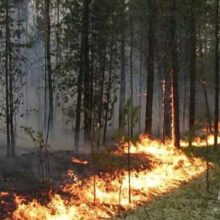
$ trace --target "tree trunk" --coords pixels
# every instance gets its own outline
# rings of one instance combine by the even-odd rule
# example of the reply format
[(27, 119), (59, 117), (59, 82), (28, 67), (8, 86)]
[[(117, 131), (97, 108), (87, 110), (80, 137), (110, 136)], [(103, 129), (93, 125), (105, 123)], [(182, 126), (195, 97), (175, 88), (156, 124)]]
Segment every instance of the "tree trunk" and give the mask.
[(103, 143), (104, 145), (106, 141), (107, 127), (109, 111), (110, 98), (111, 94), (110, 95), (111, 91), (111, 87), (112, 75), (112, 69), (113, 53), (113, 41), (112, 39), (110, 53), (109, 71), (108, 81), (107, 90), (106, 99), (107, 97), (106, 103), (106, 107), (104, 120), (104, 124), (103, 139)]
[[(87, 136), (90, 136), (90, 129), (88, 128), (88, 102), (89, 96), (88, 98), (89, 84), (89, 80), (88, 76), (89, 64), (88, 43), (88, 28), (89, 6), (89, 0), (84, 0), (83, 3), (83, 15), (81, 31), (80, 53), (79, 73), (78, 77), (77, 88), (77, 102), (76, 113), (75, 130), (75, 134), (74, 139), (76, 151), (78, 151), (80, 134), (81, 118), (81, 114), (82, 96), (84, 91), (84, 101), (83, 105), (86, 109), (84, 115), (84, 130), (85, 140), (91, 139)], [(83, 90), (83, 80), (84, 82), (84, 88), (88, 88)], [(86, 133), (88, 132), (89, 134)]]
[[(208, 94), (206, 86), (207, 83), (206, 74), (207, 65), (203, 62), (207, 59), (204, 56), (205, 53), (207, 56), (207, 37), (205, 34), (205, 42), (206, 42), (204, 47), (202, 46), (201, 35), (200, 31), (199, 30), (200, 37), (199, 46), (199, 54), (201, 66), (200, 73), (202, 86), (205, 100), (206, 109), (206, 113), (208, 124), (209, 132), (212, 133), (211, 115), (211, 113), (209, 105)], [(204, 49), (204, 53), (203, 51)]]
[[(53, 130), (53, 111), (54, 113), (53, 106), (53, 87), (52, 76), (51, 57), (51, 27), (50, 10), (51, 4), (50, 0), (46, 0), (45, 5), (45, 10), (46, 34), (46, 58), (47, 64), (46, 62), (47, 68), (47, 72), (48, 88), (49, 106), (48, 124), (47, 133), (49, 132), (49, 128)], [(48, 134), (47, 135), (48, 137)]]
[(147, 87), (146, 106), (145, 127), (145, 134), (150, 137), (151, 137), (152, 131), (152, 117), (153, 103), (154, 83), (154, 64), (155, 56), (154, 58), (155, 48), (155, 9), (154, 9), (152, 0), (148, 0), (149, 6), (149, 23), (148, 42), (148, 48), (147, 67), (148, 76), (147, 83)]
[(177, 45), (176, 26), (176, 4), (175, 0), (171, 0), (171, 23), (170, 28), (171, 34), (170, 43), (172, 52), (171, 59), (171, 79), (172, 99), (172, 114), (173, 130), (173, 134), (174, 146), (179, 148), (180, 146), (180, 139), (179, 120), (179, 104), (178, 85), (178, 78), (177, 59)]
[[(99, 84), (100, 84), (100, 88), (99, 101), (99, 112), (98, 121), (100, 129), (103, 127), (103, 120), (102, 122), (103, 114), (103, 104), (104, 88), (105, 77), (106, 63), (106, 43), (104, 42), (102, 55), (102, 66), (101, 70), (102, 72)], [(100, 143), (100, 140), (98, 140), (98, 147)], [(105, 41), (104, 39), (101, 41)]]
[(165, 125), (166, 121), (166, 113), (165, 109), (166, 99), (166, 84), (164, 79), (162, 82), (162, 101), (163, 113), (162, 111), (163, 117), (163, 123), (162, 138), (163, 144), (165, 144), (166, 140), (165, 129), (166, 123)]
[(139, 133), (141, 133), (141, 123), (142, 119), (141, 115), (142, 111), (142, 69), (143, 59), (142, 46), (143, 44), (142, 39), (143, 41), (142, 36), (142, 25), (140, 25), (140, 45), (139, 58), (140, 56), (139, 71), (140, 74), (139, 79)]
[(57, 15), (57, 19), (56, 24), (57, 22), (56, 26), (57, 24), (56, 31), (56, 62), (57, 66), (60, 60), (60, 0), (56, 0), (56, 5)]
[(182, 120), (182, 130), (185, 131), (185, 127), (186, 113), (187, 94), (187, 74), (186, 71), (184, 77), (184, 81), (183, 85), (184, 83), (184, 88), (183, 101), (183, 105)]
[[(170, 139), (172, 136), (172, 131), (171, 127), (172, 123), (172, 111), (171, 104), (172, 106), (171, 91), (171, 81), (169, 71), (169, 69), (167, 73), (167, 69), (163, 70), (165, 71), (165, 104), (164, 109), (165, 107), (164, 118), (165, 122), (164, 123), (164, 133), (165, 139)], [(166, 66), (165, 68), (167, 68)]]
[(124, 112), (125, 100), (125, 94), (126, 90), (125, 81), (125, 0), (122, 0), (122, 9), (121, 26), (121, 50), (120, 54), (121, 58), (121, 68), (120, 85), (120, 96), (119, 113), (119, 128), (123, 130), (125, 129), (125, 120), (123, 110)]
[(77, 87), (77, 100), (76, 113), (75, 130), (74, 142), (76, 151), (78, 151), (79, 145), (80, 132), (81, 118), (81, 110), (82, 94), (83, 91), (81, 90), (83, 89), (82, 87), (83, 77), (82, 68), (80, 68), (80, 72), (78, 76)]
[(194, 131), (195, 115), (195, 105), (196, 87), (195, 83), (196, 79), (196, 19), (195, 15), (196, 11), (196, 2), (195, 0), (191, 0), (191, 15), (190, 34), (190, 78), (190, 96), (189, 115), (189, 146), (191, 146), (194, 135)]
[[(60, 34), (61, 36), (60, 25), (60, 0), (56, 0), (56, 68), (57, 68), (60, 62), (61, 52), (60, 53), (61, 48), (60, 43), (61, 43)], [(54, 117), (53, 121), (55, 125), (56, 122), (57, 116), (58, 105), (58, 101), (59, 102), (57, 93), (54, 88), (55, 95), (54, 93), (53, 95), (55, 96), (54, 105)], [(54, 81), (56, 81), (56, 79), (54, 76)]]
[[(112, 63), (113, 65), (114, 42), (114, 36), (113, 29), (112, 27), (111, 34), (110, 51), (109, 57), (110, 61), (109, 59), (108, 81), (107, 85), (106, 100), (106, 106), (104, 120), (103, 140), (103, 144), (105, 144), (106, 140), (107, 128), (109, 112), (109, 107), (111, 99), (112, 81), (112, 72), (113, 68)], [(113, 18), (113, 14), (112, 17)], [(113, 23), (113, 19), (112, 20)]]
[(215, 20), (216, 24), (215, 31), (215, 109), (214, 126), (214, 145), (215, 149), (217, 149), (218, 143), (218, 129), (219, 111), (219, 0), (216, 0), (216, 16)]
[[(131, 97), (131, 109), (132, 109), (134, 104), (133, 101), (134, 92), (133, 85), (133, 19), (131, 14), (130, 17), (130, 81)], [(131, 140), (133, 139), (133, 135), (134, 125), (133, 115), (131, 113), (131, 131), (130, 136)]]
[(15, 157), (15, 137), (14, 120), (14, 103), (13, 86), (13, 82), (12, 65), (11, 67), (12, 59), (11, 51), (9, 48), (9, 95), (9, 102), (10, 108), (9, 112), (10, 124), (10, 135), (11, 141), (10, 145), (11, 149), (11, 156), (14, 157)]
[(89, 9), (90, 0), (84, 0), (83, 5), (83, 31), (82, 35), (83, 39), (82, 38), (83, 49), (82, 54), (83, 52), (83, 65), (82, 70), (83, 68), (84, 84), (84, 137), (85, 143), (89, 143), (90, 141), (91, 129), (92, 125), (91, 106), (91, 96), (90, 91), (91, 93), (90, 86), (90, 79), (91, 81), (89, 66), (89, 12), (90, 14)]
[(8, 0), (6, 0), (6, 14), (5, 25), (6, 29), (5, 46), (5, 78), (6, 84), (5, 89), (6, 89), (5, 93), (6, 97), (6, 126), (7, 144), (7, 157), (9, 157), (11, 156), (10, 131), (10, 120), (9, 103), (9, 68), (10, 44), (10, 36), (9, 19), (9, 5)]

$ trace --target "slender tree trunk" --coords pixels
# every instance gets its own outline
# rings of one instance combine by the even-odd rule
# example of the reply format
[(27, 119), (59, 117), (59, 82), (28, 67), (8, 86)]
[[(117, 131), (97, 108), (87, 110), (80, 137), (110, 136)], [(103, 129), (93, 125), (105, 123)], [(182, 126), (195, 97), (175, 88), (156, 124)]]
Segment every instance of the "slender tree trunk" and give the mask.
[(49, 130), (49, 128), (53, 130), (53, 116), (54, 112), (53, 103), (53, 88), (52, 75), (51, 56), (51, 21), (50, 14), (51, 2), (50, 0), (46, 0), (45, 3), (45, 13), (46, 31), (46, 48), (47, 72), (48, 88), (49, 106), (48, 125), (48, 129), (47, 133)]
[(195, 15), (196, 11), (196, 2), (195, 0), (191, 0), (191, 13), (190, 40), (190, 64), (190, 96), (189, 115), (189, 145), (191, 148), (193, 138), (194, 136), (194, 132), (195, 114), (195, 107), (196, 87), (195, 83), (196, 79), (196, 19)]
[(178, 85), (178, 78), (177, 59), (177, 45), (176, 26), (176, 4), (175, 0), (171, 0), (171, 23), (170, 27), (171, 35), (170, 43), (172, 52), (171, 59), (172, 63), (171, 70), (171, 79), (172, 99), (172, 116), (173, 128), (173, 132), (174, 146), (179, 148), (180, 146), (180, 139), (179, 120), (179, 104)]
[(214, 126), (214, 145), (215, 149), (217, 149), (218, 143), (218, 131), (219, 111), (219, 0), (216, 0), (216, 16), (215, 20), (216, 24), (215, 35), (215, 109)]
[(169, 140), (172, 136), (172, 131), (171, 127), (172, 123), (172, 111), (171, 104), (172, 106), (171, 91), (171, 83), (170, 70), (168, 67), (168, 58), (165, 58), (164, 69), (164, 78), (165, 82), (164, 89), (165, 96), (164, 105), (164, 138), (166, 139), (168, 138)]
[(209, 151), (208, 136), (208, 131), (206, 131), (206, 157), (205, 155), (206, 159), (206, 190), (208, 191), (210, 186), (209, 179)]
[(56, 64), (58, 64), (60, 59), (60, 0), (56, 0), (57, 12), (57, 20), (56, 35)]
[(83, 77), (82, 68), (79, 69), (81, 69), (79, 75), (78, 74), (77, 89), (77, 100), (76, 113), (75, 130), (75, 134), (74, 138), (75, 146), (76, 151), (78, 151), (79, 145), (80, 132), (81, 118), (81, 107), (82, 97), (83, 87), (82, 89)]
[(99, 111), (98, 122), (100, 127), (102, 127), (102, 123), (103, 109), (103, 104), (104, 82), (105, 78), (106, 64), (106, 45), (104, 42), (104, 45), (102, 45), (103, 52), (100, 54), (102, 54), (101, 61), (101, 76), (99, 82), (100, 89), (99, 94)]
[(153, 103), (154, 83), (154, 65), (155, 56), (154, 58), (155, 48), (155, 9), (154, 9), (152, 0), (148, 0), (149, 8), (150, 12), (149, 10), (150, 15), (149, 16), (149, 23), (148, 42), (148, 48), (147, 67), (148, 76), (147, 83), (147, 87), (146, 106), (145, 127), (145, 134), (150, 137), (151, 137), (152, 131), (152, 121)]
[(206, 112), (208, 124), (208, 126), (210, 133), (212, 132), (211, 117), (210, 109), (208, 99), (208, 95), (206, 85), (206, 79), (203, 79), (202, 84), (204, 95), (206, 107)]
[[(45, 68), (44, 72), (44, 128), (46, 132), (47, 130), (47, 129), (48, 124), (47, 126), (48, 119), (47, 121), (48, 115), (48, 87), (47, 72), (47, 68)], [(47, 58), (45, 54), (44, 64), (45, 62), (45, 67), (47, 66)], [(45, 47), (45, 51), (47, 50), (46, 48), (46, 44)], [(27, 91), (28, 93), (28, 90)]]
[[(99, 112), (98, 121), (100, 129), (103, 127), (103, 121), (102, 123), (103, 113), (103, 104), (104, 88), (105, 75), (106, 65), (106, 43), (104, 43), (103, 48), (104, 46), (102, 57), (102, 71), (101, 78), (99, 84), (100, 84), (99, 105)], [(100, 143), (100, 140), (98, 140), (98, 147)]]
[(142, 36), (142, 24), (140, 27), (140, 52), (139, 50), (140, 55), (138, 56), (140, 56), (139, 71), (140, 74), (139, 79), (139, 133), (141, 133), (141, 123), (142, 119), (141, 115), (142, 109), (142, 69), (143, 59), (142, 46), (143, 44), (142, 39), (143, 41)]
[(46, 50), (46, 69), (47, 77), (48, 89), (49, 107), (48, 118), (47, 122), (46, 139), (46, 146), (44, 154), (45, 154), (45, 177), (49, 177), (50, 172), (49, 165), (48, 149), (48, 145), (49, 133), (51, 129), (53, 131), (54, 108), (53, 89), (52, 74), (51, 55), (51, 19), (50, 15), (51, 9), (51, 0), (46, 0), (45, 5), (45, 24), (46, 44), (45, 43)]
[(121, 0), (122, 2), (122, 9), (121, 26), (121, 50), (120, 54), (121, 58), (121, 68), (120, 85), (120, 96), (119, 113), (119, 128), (123, 130), (125, 129), (125, 120), (123, 110), (124, 112), (125, 100), (125, 94), (126, 90), (125, 81), (125, 0)]
[[(203, 49), (204, 49), (205, 52), (204, 53), (207, 54), (207, 42), (204, 48), (203, 47), (202, 45), (201, 38), (200, 36), (199, 49), (199, 55), (201, 64), (201, 68), (200, 72), (201, 76), (201, 80), (204, 96), (205, 99), (206, 113), (208, 124), (209, 132), (212, 133), (211, 117), (211, 113), (209, 105), (208, 94), (206, 86), (207, 82), (206, 75), (206, 65), (204, 63), (204, 59), (205, 59), (203, 55)], [(206, 43), (207, 41), (207, 35), (206, 37)]]
[(5, 25), (6, 29), (5, 46), (5, 78), (6, 84), (5, 89), (6, 89), (5, 93), (6, 97), (6, 126), (7, 144), (7, 157), (10, 157), (11, 155), (11, 150), (10, 133), (10, 121), (9, 96), (9, 68), (10, 44), (10, 36), (9, 19), (9, 5), (8, 0), (5, 1), (6, 5), (6, 14)]
[(128, 194), (129, 198), (129, 204), (131, 204), (131, 162), (130, 147), (130, 140), (128, 143), (128, 186), (129, 190)]
[(166, 135), (165, 131), (166, 125), (166, 112), (165, 108), (166, 102), (166, 83), (164, 79), (162, 82), (162, 99), (163, 115), (163, 124), (162, 139), (164, 145), (166, 141)]
[(11, 63), (12, 65), (11, 49), (9, 49), (9, 102), (10, 108), (9, 112), (10, 118), (10, 135), (11, 141), (10, 145), (11, 149), (11, 156), (14, 157), (15, 157), (15, 137), (14, 120), (14, 103), (13, 86), (13, 79), (12, 68)]
[[(133, 82), (133, 19), (131, 14), (130, 17), (130, 81), (131, 97), (131, 108), (133, 108), (134, 103), (133, 99), (134, 95)], [(134, 125), (133, 116), (131, 113), (131, 129), (130, 138), (133, 139), (133, 133), (134, 127), (133, 129)]]
[(183, 101), (183, 105), (182, 120), (182, 130), (185, 131), (185, 127), (186, 113), (187, 94), (187, 75), (185, 71), (184, 80), (184, 88)]
[[(189, 88), (188, 87), (188, 77), (190, 73), (189, 69), (190, 69), (189, 65), (190, 61), (189, 62), (190, 56), (189, 58), (190, 50), (190, 46), (189, 42), (190, 40), (190, 36), (188, 31), (185, 31), (186, 37), (185, 35), (184, 42), (185, 53), (184, 58), (185, 65), (184, 69), (183, 84), (183, 98), (182, 121), (182, 131), (188, 130), (189, 126), (189, 121), (187, 117), (187, 113), (189, 109), (187, 103), (188, 103), (188, 99), (187, 96)], [(186, 126), (186, 119), (187, 121), (187, 129)]]
[[(21, 44), (21, 33), (22, 29), (21, 26), (22, 28), (21, 12), (23, 5), (18, 4), (17, 7), (17, 22), (18, 38), (18, 43)], [(14, 115), (14, 132), (15, 140), (16, 142), (17, 128), (17, 116), (15, 112)], [(19, 75), (20, 81), (19, 85), (21, 89), (22, 88), (23, 88), (24, 75), (22, 74)], [(21, 57), (22, 56), (21, 52), (21, 48), (18, 48), (18, 57)], [(21, 103), (21, 108), (24, 113), (24, 102)], [(19, 66), (23, 64), (22, 63), (20, 59), (19, 58), (18, 63)], [(13, 80), (14, 87), (15, 89), (15, 84), (16, 84), (15, 80)], [(13, 92), (14, 94), (14, 90), (13, 88)], [(25, 2), (24, 3), (25, 5)]]
[(112, 70), (113, 54), (113, 43), (114, 39), (113, 36), (113, 32), (112, 34), (110, 46), (110, 53), (109, 70), (108, 81), (107, 90), (106, 99), (107, 97), (106, 104), (106, 108), (104, 122), (103, 140), (103, 144), (105, 144), (106, 140), (107, 128), (108, 119), (109, 111), (109, 107), (111, 96), (110, 98), (111, 94), (112, 78)]
[[(60, 32), (60, 0), (56, 0), (56, 66), (57, 68), (60, 62), (61, 53), (60, 50), (61, 49), (60, 46), (60, 40), (61, 42), (60, 37), (61, 33)], [(56, 122), (57, 114), (58, 104), (58, 100), (59, 102), (57, 92), (53, 91), (56, 93), (52, 95), (56, 96), (55, 97), (54, 104), (54, 125)], [(54, 81), (56, 81), (56, 79), (54, 76)]]
[[(111, 87), (112, 69), (111, 65), (112, 61), (110, 61), (110, 67), (109, 71), (108, 84), (107, 93), (106, 108), (104, 120), (104, 124), (103, 139), (103, 144), (105, 144), (106, 140), (107, 128), (108, 118), (109, 112), (110, 96)], [(113, 59), (111, 58), (110, 58), (111, 60)]]
[[(95, 101), (94, 96), (95, 98), (94, 87), (94, 81), (96, 71), (95, 70), (96, 65), (95, 60), (96, 62), (95, 53), (95, 46), (96, 38), (97, 37), (93, 36), (91, 41), (91, 45), (90, 62), (90, 82), (89, 86), (90, 92), (90, 110), (92, 114), (92, 119), (91, 136), (94, 135), (95, 130), (95, 126), (96, 128), (97, 124), (95, 124), (95, 116), (94, 118), (95, 112)], [(92, 33), (95, 29), (94, 18), (92, 22), (93, 23), (92, 28)]]
[[(158, 109), (158, 120), (159, 118), (158, 122), (157, 131), (158, 129), (157, 133), (157, 137), (160, 137), (163, 133), (163, 129), (161, 131), (161, 126), (163, 127), (163, 122), (162, 124), (163, 116), (163, 75), (160, 73), (163, 73), (163, 68), (159, 63), (158, 70), (158, 82), (159, 86), (157, 87), (159, 87), (157, 92), (158, 94), (157, 93)], [(162, 99), (162, 103), (161, 101)]]
[[(83, 87), (83, 80), (84, 82), (84, 88), (88, 88), (84, 89), (84, 101), (83, 105), (88, 108), (87, 106), (88, 101), (86, 100), (90, 97), (86, 97), (87, 94), (89, 89), (89, 82), (85, 82), (89, 80), (88, 75), (88, 68), (89, 64), (88, 59), (89, 59), (88, 50), (88, 26), (89, 6), (89, 0), (84, 0), (83, 3), (83, 17), (81, 30), (81, 34), (80, 51), (80, 55), (79, 72), (77, 86), (77, 102), (76, 113), (75, 130), (75, 134), (74, 139), (76, 151), (78, 151), (80, 134), (81, 118), (81, 107), (82, 103)], [(84, 120), (85, 132), (84, 130), (85, 136), (85, 140), (88, 139), (88, 135), (85, 133), (87, 132), (91, 133), (88, 130), (88, 115), (87, 108), (84, 114)], [(88, 91), (86, 92), (85, 92), (86, 89)], [(87, 66), (84, 65), (86, 64)]]
[(96, 169), (94, 168), (96, 168), (95, 159), (95, 155), (93, 143), (91, 143), (91, 147), (92, 161), (93, 178), (93, 200), (95, 203), (96, 199), (96, 172), (95, 174)]
[(130, 205), (131, 203), (131, 161), (130, 146), (131, 141), (130, 132), (130, 121), (131, 119), (128, 115), (127, 123), (128, 123), (127, 127), (128, 125), (128, 147), (127, 158), (128, 162), (127, 160), (128, 170), (128, 200)]
[[(29, 92), (28, 93), (29, 89), (29, 76), (28, 72), (29, 66), (28, 68), (29, 62), (28, 60), (27, 63), (26, 63), (24, 71), (25, 71), (25, 87), (24, 92), (25, 96), (24, 100), (25, 98), (24, 107), (24, 113), (26, 126), (28, 126), (28, 100), (29, 100), (28, 96)], [(28, 12), (29, 0), (25, 0), (25, 43), (28, 44), (29, 37), (28, 32), (29, 34), (28, 29)]]
[(91, 93), (90, 95), (91, 90), (87, 88), (90, 88), (90, 82), (91, 78), (89, 64), (89, 12), (90, 14), (89, 8), (90, 0), (84, 0), (83, 5), (83, 53), (83, 66), (84, 86), (84, 139), (87, 144), (90, 140), (91, 130), (92, 126), (91, 105)]

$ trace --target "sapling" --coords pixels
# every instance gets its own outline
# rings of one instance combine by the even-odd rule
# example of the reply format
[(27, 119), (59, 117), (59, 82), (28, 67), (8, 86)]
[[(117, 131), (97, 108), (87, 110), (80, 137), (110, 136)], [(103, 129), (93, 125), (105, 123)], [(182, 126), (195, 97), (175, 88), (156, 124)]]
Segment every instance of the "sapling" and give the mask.
[(100, 127), (98, 122), (96, 126), (94, 126), (94, 131), (93, 138), (91, 142), (91, 147), (92, 159), (93, 173), (93, 177), (94, 193), (94, 203), (96, 200), (96, 180), (95, 165), (96, 165), (95, 160), (95, 149), (99, 148), (100, 131)]
[(208, 131), (208, 127), (207, 125), (206, 134), (206, 139), (205, 137), (206, 141), (206, 167), (207, 165), (206, 174), (206, 186), (207, 192), (209, 189), (209, 160), (208, 162), (209, 157), (208, 159), (209, 154), (209, 150), (208, 137), (209, 132)]
[(48, 182), (50, 174), (50, 166), (48, 152), (48, 148), (51, 146), (46, 143), (47, 142), (44, 137), (42, 133), (40, 132), (35, 133), (35, 131), (30, 127), (21, 127), (24, 129), (25, 133), (29, 135), (33, 142), (37, 153), (38, 154), (39, 166), (38, 168), (39, 174), (44, 184), (48, 184)]
[[(131, 159), (130, 150), (131, 144), (138, 138), (133, 135), (133, 129), (138, 120), (139, 107), (137, 106), (133, 106), (133, 105), (130, 98), (126, 102), (123, 113), (124, 114), (125, 122), (125, 126), (127, 131), (123, 130), (120, 130), (115, 133), (115, 138), (120, 138), (121, 144), (123, 144), (127, 143), (128, 149), (127, 153), (128, 175), (128, 198), (130, 205), (131, 203)], [(120, 197), (121, 192), (121, 188), (120, 186), (119, 195), (119, 199)]]

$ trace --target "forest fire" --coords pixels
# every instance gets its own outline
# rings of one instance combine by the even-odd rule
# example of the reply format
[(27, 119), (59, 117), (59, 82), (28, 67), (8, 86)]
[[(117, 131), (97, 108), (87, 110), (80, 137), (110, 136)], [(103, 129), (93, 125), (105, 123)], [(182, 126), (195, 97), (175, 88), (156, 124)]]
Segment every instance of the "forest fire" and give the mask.
[(73, 157), (72, 159), (72, 163), (85, 165), (88, 164), (88, 161), (78, 159), (78, 158)]
[[(49, 204), (45, 206), (41, 204), (35, 199), (31, 202), (27, 202), (24, 198), (16, 196), (15, 200), (17, 208), (13, 215), (12, 219), (19, 220), (23, 219), (40, 220), (71, 219), (90, 219), (109, 218), (127, 210), (135, 208), (140, 205), (150, 201), (156, 196), (162, 195), (170, 191), (198, 176), (206, 170), (206, 164), (202, 159), (196, 158), (188, 157), (179, 149), (174, 148), (171, 142), (164, 145), (161, 142), (143, 137), (141, 137), (139, 143), (130, 146), (131, 154), (140, 155), (142, 160), (143, 156), (151, 160), (152, 167), (147, 170), (131, 170), (131, 204), (129, 204), (128, 195), (128, 174), (126, 169), (113, 174), (105, 173), (98, 175), (92, 176), (86, 179), (80, 180), (72, 173), (75, 184), (64, 184), (61, 188), (64, 193), (70, 196), (62, 196), (58, 194), (51, 194)], [(123, 154), (127, 152), (127, 146), (123, 145), (114, 154)]]
[[(194, 146), (199, 147), (203, 147), (207, 145), (208, 143), (208, 146), (213, 146), (214, 144), (214, 137), (213, 135), (209, 135), (208, 137), (207, 135), (207, 139), (201, 139), (200, 137), (196, 137), (192, 144)], [(183, 141), (182, 139), (181, 144), (181, 146), (184, 147), (188, 147), (189, 145), (188, 141)], [(219, 140), (218, 142), (220, 142)]]
[(8, 192), (0, 192), (0, 197), (7, 196), (8, 194)]
[[(219, 188), (220, 162), (220, 116), (219, 87), (220, 29), (219, 25), (220, 13), (220, 0), (204, 1), (144, 0), (0, 0), (0, 116), (1, 120), (0, 175), (0, 220), (90, 220), (111, 218), (134, 210), (145, 203), (143, 219), (159, 219), (146, 210), (147, 203), (154, 207), (154, 198), (159, 197), (160, 204), (156, 205), (156, 210), (160, 209), (162, 219), (192, 219), (201, 214), (203, 219), (210, 219), (209, 214), (220, 216), (215, 210), (216, 201), (212, 197)], [(175, 197), (177, 193), (173, 193), (161, 200), (162, 196), (178, 187), (186, 195), (188, 203), (179, 197), (166, 202), (167, 197)], [(208, 192), (204, 197), (199, 190), (194, 207), (191, 195), (184, 192), (186, 188), (193, 194), (192, 188), (200, 189), (202, 183)], [(188, 187), (179, 187), (197, 177), (197, 181), (193, 182)], [(161, 207), (167, 203), (174, 213), (169, 209)], [(133, 141), (142, 133), (137, 144)], [(119, 146), (111, 140), (120, 141)], [(181, 203), (177, 207), (176, 200)], [(172, 213), (172, 217), (164, 215)]]

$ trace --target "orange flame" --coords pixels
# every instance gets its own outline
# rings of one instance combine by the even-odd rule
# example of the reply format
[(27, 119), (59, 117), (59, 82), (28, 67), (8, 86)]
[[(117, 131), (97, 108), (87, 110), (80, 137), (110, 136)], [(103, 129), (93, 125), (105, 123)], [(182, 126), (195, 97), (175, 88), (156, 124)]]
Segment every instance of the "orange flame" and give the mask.
[[(206, 146), (206, 139), (203, 139), (199, 137), (196, 137), (193, 142), (192, 145), (196, 147), (202, 147)], [(207, 137), (207, 142), (209, 146), (213, 146), (214, 144), (214, 135), (210, 135), (208, 136)], [(181, 146), (184, 147), (188, 147), (189, 145), (188, 141), (186, 141), (182, 140), (181, 142)], [(220, 144), (220, 137), (218, 137), (218, 144)]]
[(87, 163), (89, 162), (85, 160), (81, 160), (77, 158), (73, 157), (72, 159), (72, 163), (80, 164), (85, 165), (89, 164)]
[(0, 192), (0, 197), (3, 197), (9, 195), (9, 193), (7, 192)]
[[(172, 142), (168, 142), (165, 146), (158, 140), (150, 140), (142, 135), (138, 144), (129, 146), (132, 154), (136, 154), (151, 160), (153, 168), (146, 170), (136, 171), (135, 169), (131, 170), (131, 183), (132, 203), (129, 205), (128, 194), (128, 175), (126, 169), (113, 174), (102, 174), (102, 176), (92, 176), (84, 180), (80, 180), (74, 176), (75, 184), (65, 184), (62, 188), (63, 191), (70, 195), (70, 199), (57, 194), (51, 195), (51, 200), (46, 207), (36, 200), (28, 202), (21, 197), (16, 196), (17, 209), (13, 214), (13, 220), (59, 220), (63, 219), (68, 220), (77, 220), (81, 219), (86, 220), (91, 220), (103, 218), (109, 218), (115, 216), (121, 210), (126, 211), (135, 208), (140, 205), (150, 201), (156, 196), (169, 192), (173, 189), (178, 187), (182, 184), (189, 181), (193, 178), (198, 176), (206, 170), (206, 162), (199, 158), (187, 157), (180, 149), (174, 148)], [(127, 146), (125, 145), (120, 147), (116, 154), (123, 154), (127, 153)], [(96, 182), (96, 199), (94, 203), (94, 178)]]

